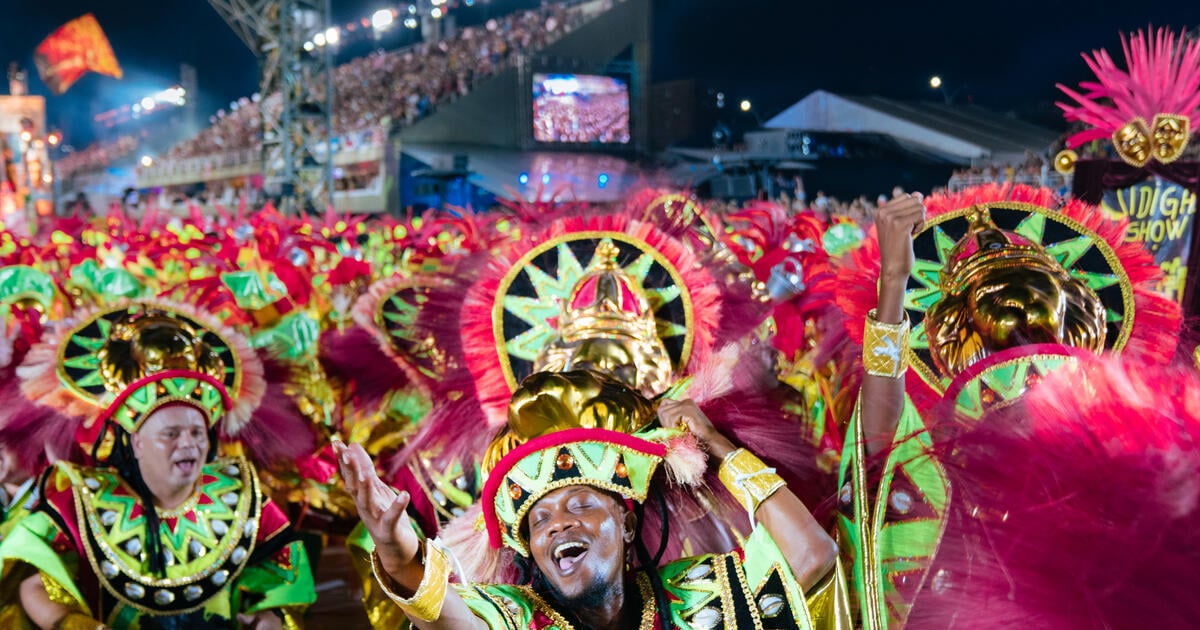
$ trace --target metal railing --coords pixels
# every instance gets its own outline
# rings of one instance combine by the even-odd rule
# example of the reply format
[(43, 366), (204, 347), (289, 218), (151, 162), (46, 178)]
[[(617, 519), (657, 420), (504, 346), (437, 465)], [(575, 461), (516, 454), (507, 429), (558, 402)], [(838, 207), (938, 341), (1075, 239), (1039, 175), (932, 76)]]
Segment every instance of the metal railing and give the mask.
[(948, 182), (947, 187), (950, 192), (957, 192), (970, 187), (996, 183), (1012, 183), (1046, 187), (1056, 189), (1066, 185), (1067, 181), (1064, 176), (1056, 172), (1051, 172), (1047, 175), (1022, 173), (1014, 174), (1011, 178), (1003, 173), (991, 176), (982, 174), (960, 175), (953, 175)]

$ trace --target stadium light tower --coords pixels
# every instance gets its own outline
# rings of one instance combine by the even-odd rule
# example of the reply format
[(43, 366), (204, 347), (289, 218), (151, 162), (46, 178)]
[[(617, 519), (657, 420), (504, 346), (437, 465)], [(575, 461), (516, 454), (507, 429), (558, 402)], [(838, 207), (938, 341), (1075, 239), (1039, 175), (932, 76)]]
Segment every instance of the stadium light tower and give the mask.
[(260, 71), (259, 79), (260, 109), (262, 120), (262, 168), (265, 189), (280, 195), (282, 212), (302, 211), (310, 206), (321, 212), (333, 202), (333, 79), (333, 46), (322, 46), (314, 51), (304, 45), (318, 34), (325, 36), (332, 23), (331, 0), (208, 0), (210, 4), (258, 58)]

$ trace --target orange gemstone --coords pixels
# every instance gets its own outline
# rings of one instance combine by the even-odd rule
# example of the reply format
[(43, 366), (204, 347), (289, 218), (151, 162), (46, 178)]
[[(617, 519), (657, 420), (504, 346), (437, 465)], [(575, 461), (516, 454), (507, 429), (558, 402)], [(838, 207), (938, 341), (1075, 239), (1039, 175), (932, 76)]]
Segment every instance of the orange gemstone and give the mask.
[(518, 500), (522, 496), (523, 492), (520, 486), (515, 483), (511, 483), (509, 489), (509, 494), (513, 500)]
[(556, 464), (559, 469), (566, 470), (571, 468), (574, 464), (573, 456), (564, 453), (559, 455), (556, 460)]
[(616, 475), (621, 478), (625, 478), (628, 476), (628, 472), (626, 466), (622, 461), (616, 465), (615, 471)]

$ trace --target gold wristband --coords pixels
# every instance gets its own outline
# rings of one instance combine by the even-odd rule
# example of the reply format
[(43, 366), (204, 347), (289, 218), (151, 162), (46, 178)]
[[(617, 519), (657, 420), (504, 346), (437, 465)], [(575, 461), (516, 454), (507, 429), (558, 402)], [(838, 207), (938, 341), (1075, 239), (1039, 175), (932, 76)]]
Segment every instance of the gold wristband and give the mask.
[(718, 471), (718, 477), (738, 502), (746, 508), (752, 519), (759, 506), (777, 491), (786, 486), (785, 482), (775, 471), (746, 449), (738, 448), (725, 457)]
[(872, 309), (867, 316), (864, 335), (862, 360), (866, 373), (870, 375), (896, 379), (903, 375), (908, 368), (908, 358), (907, 354), (910, 326), (906, 313), (901, 324), (888, 324), (877, 321), (876, 310)]
[(404, 598), (396, 594), (392, 589), (392, 581), (381, 568), (377, 553), (373, 551), (371, 555), (372, 571), (384, 592), (406, 615), (415, 620), (429, 622), (437, 620), (440, 616), (449, 585), (449, 565), (446, 557), (440, 549), (426, 542), (424, 572), (421, 582), (415, 593), (410, 598)]

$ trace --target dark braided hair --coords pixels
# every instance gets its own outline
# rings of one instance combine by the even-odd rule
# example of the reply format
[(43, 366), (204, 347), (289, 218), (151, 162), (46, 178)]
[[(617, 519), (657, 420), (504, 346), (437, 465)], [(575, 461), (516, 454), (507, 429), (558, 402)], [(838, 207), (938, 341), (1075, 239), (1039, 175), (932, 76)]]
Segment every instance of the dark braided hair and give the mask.
[[(106, 462), (116, 470), (120, 477), (130, 484), (140, 499), (146, 519), (143, 550), (146, 555), (150, 572), (161, 578), (166, 576), (166, 566), (162, 546), (162, 536), (154, 496), (145, 482), (134, 454), (130, 433), (108, 419), (102, 436), (110, 430), (114, 438), (111, 453)], [(211, 461), (215, 456), (217, 444), (213, 429), (209, 430), (209, 450), (206, 456), (206, 461)], [(92, 448), (92, 459), (99, 460), (97, 454), (102, 441), (98, 439)]]
[[(667, 594), (663, 586), (658, 570), (669, 540), (669, 520), (666, 502), (661, 493), (656, 493), (661, 518), (659, 547), (655, 554), (651, 556), (641, 535), (636, 535), (634, 548), (642, 569), (649, 579), (660, 623), (661, 630), (672, 630), (672, 624)], [(644, 521), (644, 514), (645, 508), (643, 503), (635, 503), (635, 512), (639, 534), (641, 525)]]

